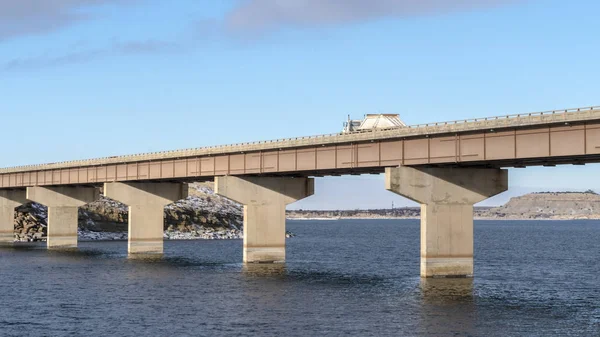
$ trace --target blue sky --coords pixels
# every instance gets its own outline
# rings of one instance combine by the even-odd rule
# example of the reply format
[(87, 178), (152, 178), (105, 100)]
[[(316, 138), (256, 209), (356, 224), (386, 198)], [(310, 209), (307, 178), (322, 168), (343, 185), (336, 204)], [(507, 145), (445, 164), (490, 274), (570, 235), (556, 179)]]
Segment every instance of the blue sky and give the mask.
[[(338, 132), (348, 113), (357, 118), (367, 113), (399, 113), (405, 122), (412, 124), (595, 105), (600, 105), (600, 62), (600, 38), (597, 15), (600, 5), (597, 1), (513, 0), (461, 1), (423, 0), (286, 0), (158, 1), (154, 0), (0, 1), (0, 112), (4, 145), (0, 153), (0, 167), (318, 134)], [(294, 206), (308, 208), (364, 208), (411, 204), (383, 190), (382, 176), (319, 178), (316, 195)], [(582, 167), (532, 168), (510, 171), (511, 190), (486, 204), (500, 204), (511, 196), (531, 191), (600, 189), (600, 164)]]

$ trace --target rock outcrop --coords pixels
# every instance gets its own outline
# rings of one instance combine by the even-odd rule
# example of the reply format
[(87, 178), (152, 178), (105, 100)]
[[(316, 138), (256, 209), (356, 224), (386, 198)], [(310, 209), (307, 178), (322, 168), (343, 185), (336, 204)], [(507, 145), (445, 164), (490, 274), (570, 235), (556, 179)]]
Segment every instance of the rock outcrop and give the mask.
[(580, 219), (600, 219), (600, 195), (591, 191), (586, 192), (553, 192), (533, 193), (518, 197), (514, 197), (506, 204), (502, 206), (490, 209), (480, 214), (483, 217), (513, 219), (555, 219), (559, 220)]
[(41, 205), (34, 203), (30, 203), (17, 208), (15, 215), (15, 240), (20, 241), (39, 241), (46, 238), (47, 218), (47, 208)]
[[(165, 212), (165, 239), (184, 239), (203, 238), (208, 239), (231, 238), (240, 238), (242, 234), (242, 206), (213, 192), (212, 183), (195, 183), (190, 185), (189, 197), (166, 207)], [(106, 197), (102, 198), (79, 209), (79, 235), (84, 239), (123, 239), (127, 238), (128, 207)], [(17, 208), (15, 224), (15, 240), (20, 241), (37, 241), (45, 239), (47, 230), (47, 208), (34, 202)]]

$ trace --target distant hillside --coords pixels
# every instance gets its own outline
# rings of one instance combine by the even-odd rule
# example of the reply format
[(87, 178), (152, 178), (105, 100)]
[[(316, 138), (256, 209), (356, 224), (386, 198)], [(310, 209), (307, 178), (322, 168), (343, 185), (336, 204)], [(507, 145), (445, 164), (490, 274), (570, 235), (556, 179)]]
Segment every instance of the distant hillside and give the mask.
[(533, 193), (518, 197), (514, 197), (506, 204), (500, 207), (493, 208), (488, 211), (481, 214), (481, 216), (486, 217), (516, 219), (600, 219), (600, 195), (591, 191), (581, 193), (577, 192), (551, 192)]

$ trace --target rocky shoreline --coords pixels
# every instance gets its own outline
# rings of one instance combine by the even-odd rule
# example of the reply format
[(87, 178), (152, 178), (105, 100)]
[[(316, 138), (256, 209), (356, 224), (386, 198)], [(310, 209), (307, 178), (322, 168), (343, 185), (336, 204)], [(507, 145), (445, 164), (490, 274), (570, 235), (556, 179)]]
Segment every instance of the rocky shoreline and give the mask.
[[(170, 240), (217, 239), (243, 239), (243, 228), (242, 206), (230, 200), (215, 194), (210, 183), (195, 183), (190, 185), (188, 198), (165, 207), (164, 239)], [(101, 199), (80, 208), (79, 213), (78, 235), (80, 240), (84, 241), (103, 240), (127, 240), (128, 207), (122, 204), (101, 196)], [(16, 209), (15, 222), (15, 242), (45, 241), (47, 232), (47, 207), (34, 203), (29, 203)]]
[[(173, 231), (165, 231), (162, 237), (166, 240), (197, 240), (201, 239), (208, 240), (239, 239), (243, 239), (243, 232), (235, 229), (217, 230), (209, 228), (199, 228), (199, 230), (189, 232)], [(99, 232), (84, 230), (78, 230), (78, 236), (80, 241), (122, 241), (128, 239), (128, 234), (126, 231), (122, 232)], [(44, 238), (38, 241), (43, 241), (46, 239)]]

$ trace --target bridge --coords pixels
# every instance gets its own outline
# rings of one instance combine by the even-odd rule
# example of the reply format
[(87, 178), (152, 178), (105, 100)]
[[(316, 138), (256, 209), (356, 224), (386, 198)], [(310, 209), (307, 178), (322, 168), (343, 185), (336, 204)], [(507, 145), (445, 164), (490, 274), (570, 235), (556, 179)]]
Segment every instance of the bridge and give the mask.
[(165, 205), (187, 197), (187, 182), (214, 180), (217, 193), (244, 205), (244, 263), (285, 261), (285, 206), (314, 193), (314, 177), (353, 174), (385, 173), (386, 189), (422, 204), (421, 229), (421, 277), (469, 277), (473, 275), (473, 205), (506, 190), (508, 186), (508, 168), (537, 165), (552, 166), (563, 164), (581, 165), (600, 161), (600, 107), (581, 108), (362, 131), (191, 149), (16, 167), (0, 169), (0, 245), (12, 245), (14, 240), (14, 209), (22, 204), (32, 201), (48, 206), (48, 229), (47, 246), (51, 249), (77, 247), (77, 227), (78, 207), (97, 200), (101, 189), (106, 197), (122, 202), (129, 207), (128, 252), (132, 256), (139, 254), (161, 254), (163, 250), (163, 213)]

